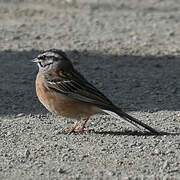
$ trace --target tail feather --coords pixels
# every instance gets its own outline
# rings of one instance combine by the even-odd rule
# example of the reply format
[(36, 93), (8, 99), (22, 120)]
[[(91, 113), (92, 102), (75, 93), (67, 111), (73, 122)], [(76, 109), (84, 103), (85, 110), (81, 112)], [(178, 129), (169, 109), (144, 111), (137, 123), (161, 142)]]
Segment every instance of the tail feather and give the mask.
[(120, 116), (114, 112), (107, 110), (101, 110), (108, 114), (114, 117), (123, 121), (136, 128), (140, 129), (140, 127), (136, 124), (128, 119)]
[(109, 110), (105, 110), (103, 109), (101, 110), (108, 114), (113, 116), (114, 117), (122, 120), (130, 124), (139, 129), (140, 129), (139, 125), (140, 126), (146, 129), (152, 133), (155, 134), (159, 134), (159, 132), (153, 128), (144, 123), (133, 117), (124, 112), (119, 109), (113, 110), (114, 111)]

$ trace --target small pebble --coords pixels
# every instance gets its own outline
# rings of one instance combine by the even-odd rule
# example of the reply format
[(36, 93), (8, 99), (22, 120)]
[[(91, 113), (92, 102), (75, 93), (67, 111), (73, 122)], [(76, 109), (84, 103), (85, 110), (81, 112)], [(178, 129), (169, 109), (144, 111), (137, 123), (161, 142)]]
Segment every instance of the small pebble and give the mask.
[(169, 164), (170, 163), (166, 160), (163, 165), (163, 169), (167, 169), (166, 168)]
[(15, 116), (17, 118), (25, 116), (25, 114), (24, 113), (20, 113)]

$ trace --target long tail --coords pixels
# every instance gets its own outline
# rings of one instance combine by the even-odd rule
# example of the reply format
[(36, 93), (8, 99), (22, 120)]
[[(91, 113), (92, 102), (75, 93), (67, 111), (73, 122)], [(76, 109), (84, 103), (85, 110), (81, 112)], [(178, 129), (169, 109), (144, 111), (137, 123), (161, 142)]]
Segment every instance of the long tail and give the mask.
[(112, 111), (113, 110), (105, 110), (103, 109), (101, 110), (110, 115), (111, 115), (116, 118), (123, 120), (128, 123), (140, 129), (139, 126), (140, 126), (146, 129), (152, 133), (155, 134), (160, 134), (160, 132), (159, 132), (153, 128), (144, 123), (133, 117), (124, 112), (120, 109), (116, 108), (116, 109)]

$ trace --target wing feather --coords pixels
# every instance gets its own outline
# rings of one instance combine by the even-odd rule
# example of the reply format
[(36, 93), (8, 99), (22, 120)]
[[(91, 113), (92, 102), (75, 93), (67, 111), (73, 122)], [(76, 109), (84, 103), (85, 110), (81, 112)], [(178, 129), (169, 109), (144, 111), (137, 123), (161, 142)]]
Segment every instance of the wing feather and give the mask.
[(93, 103), (100, 106), (105, 107), (112, 107), (113, 104), (112, 103), (109, 99), (107, 99), (105, 95), (102, 93), (96, 88), (88, 82), (87, 81), (80, 73), (74, 70), (71, 71), (67, 73), (62, 72), (60, 72), (55, 76), (46, 76), (45, 80), (46, 86), (47, 87), (57, 92), (61, 93), (77, 100), (84, 101), (84, 102)]

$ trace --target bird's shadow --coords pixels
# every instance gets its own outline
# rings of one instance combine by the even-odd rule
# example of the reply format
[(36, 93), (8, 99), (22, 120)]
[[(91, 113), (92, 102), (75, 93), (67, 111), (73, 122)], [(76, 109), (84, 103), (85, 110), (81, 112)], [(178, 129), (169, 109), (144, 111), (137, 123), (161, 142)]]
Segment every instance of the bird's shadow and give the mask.
[(169, 136), (180, 136), (180, 133), (172, 133), (160, 131), (159, 134), (154, 134), (146, 131), (142, 132), (144, 131), (140, 132), (142, 131), (132, 131), (128, 130), (124, 131), (98, 131), (92, 130), (91, 132), (95, 134), (104, 135), (120, 136), (166, 136), (164, 135)]

